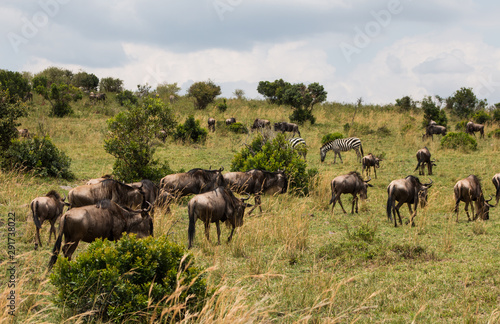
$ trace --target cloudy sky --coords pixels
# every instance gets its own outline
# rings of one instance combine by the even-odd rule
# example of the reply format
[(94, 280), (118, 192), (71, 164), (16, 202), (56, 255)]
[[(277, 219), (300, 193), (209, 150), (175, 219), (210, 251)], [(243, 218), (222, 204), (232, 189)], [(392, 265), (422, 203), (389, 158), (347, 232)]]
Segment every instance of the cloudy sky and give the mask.
[(134, 90), (137, 84), (179, 83), (182, 95), (193, 82), (211, 79), (222, 87), (223, 96), (231, 98), (235, 89), (243, 89), (248, 98), (258, 98), (257, 87), (259, 81), (282, 79), (292, 83), (320, 82), (328, 92), (328, 101), (353, 102), (361, 96), (365, 103), (393, 103), (395, 99), (409, 94), (416, 101), (427, 95), (449, 96), (462, 87), (471, 87), (480, 99), (486, 98), (490, 104), (500, 102), (500, 24), (498, 17), (500, 1), (444, 0), (223, 0), (144, 1), (132, 0), (87, 1), (73, 0), (43, 0), (33, 1), (3, 0), (0, 4), (0, 29), (3, 35), (0, 41), (0, 68), (16, 71), (38, 72), (49, 66), (65, 67), (75, 72), (83, 70), (101, 78), (110, 76), (124, 80), (126, 88)]

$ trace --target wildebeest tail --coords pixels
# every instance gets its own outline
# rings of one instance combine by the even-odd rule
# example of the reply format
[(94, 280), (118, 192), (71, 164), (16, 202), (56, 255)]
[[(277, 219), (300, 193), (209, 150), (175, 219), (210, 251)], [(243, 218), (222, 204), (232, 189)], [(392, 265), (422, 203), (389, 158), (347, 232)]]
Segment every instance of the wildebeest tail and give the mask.
[(59, 234), (56, 241), (52, 252), (53, 252), (49, 262), (48, 269), (50, 271), (57, 260), (58, 255), (61, 248), (62, 242), (62, 235), (63, 237), (65, 219), (64, 215), (63, 215), (60, 220), (59, 225)]
[(31, 207), (33, 218), (35, 225), (38, 229), (41, 229), (41, 224), (37, 214), (38, 206), (38, 201), (34, 201), (36, 202), (32, 202), (30, 207)]
[(393, 202), (394, 204), (392, 197), (392, 188), (388, 188), (388, 197), (386, 209), (388, 219), (390, 220), (388, 221), (392, 221), (392, 212)]
[(195, 206), (192, 206), (196, 204), (197, 203), (192, 203), (194, 204), (188, 204), (189, 226), (188, 224), (188, 235), (189, 249), (191, 246), (191, 244), (194, 239), (195, 233), (195, 221), (196, 221), (194, 213)]

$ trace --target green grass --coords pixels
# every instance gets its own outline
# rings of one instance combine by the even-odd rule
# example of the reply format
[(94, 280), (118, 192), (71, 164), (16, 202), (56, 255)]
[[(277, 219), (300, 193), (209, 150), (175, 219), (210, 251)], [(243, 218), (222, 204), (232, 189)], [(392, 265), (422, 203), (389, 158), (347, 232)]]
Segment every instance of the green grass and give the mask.
[[(360, 203), (360, 214), (343, 214), (339, 206), (331, 213), (330, 182), (335, 176), (362, 169), (353, 151), (341, 153), (345, 163), (333, 164), (333, 153), (329, 152), (324, 163), (319, 162), (321, 139), (326, 133), (343, 132), (343, 125), (353, 122), (354, 106), (331, 103), (314, 108), (317, 124), (300, 126), (300, 130), (309, 147), (307, 158), (308, 167), (319, 169), (318, 187), (307, 197), (299, 198), (287, 194), (263, 199), (263, 213), (254, 212), (237, 231), (230, 244), (225, 243), (230, 231), (224, 227), (220, 246), (216, 245), (215, 225), (211, 229), (211, 244), (205, 240), (202, 222), (198, 220), (193, 250), (197, 264), (210, 268), (208, 280), (218, 299), (209, 301), (202, 312), (187, 322), (313, 322), (464, 323), (500, 322), (500, 214), (496, 207), (491, 210), (489, 221), (468, 223), (461, 203), (458, 224), (453, 213), (453, 185), (459, 180), (473, 173), (481, 178), (486, 196), (494, 193), (491, 177), (498, 172), (499, 138), (478, 139), (478, 150), (470, 153), (441, 148), (439, 134), (435, 140), (422, 142), (421, 115), (417, 113), (401, 113), (386, 107), (364, 107), (358, 110), (354, 122), (367, 134), (348, 133), (361, 139), (365, 155), (371, 153), (384, 156), (377, 179), (372, 179), (367, 201)], [(45, 272), (52, 246), (47, 246), (48, 224), (43, 225), (42, 248), (33, 251), (34, 225), (26, 207), (32, 199), (54, 189), (67, 194), (60, 186), (77, 186), (92, 178), (111, 172), (114, 158), (103, 150), (103, 141), (108, 116), (120, 109), (108, 96), (108, 104), (93, 106), (84, 101), (74, 105), (75, 116), (58, 119), (46, 117), (49, 108), (36, 97), (30, 116), (21, 120), (22, 127), (36, 133), (42, 124), (57, 146), (71, 158), (76, 179), (71, 181), (33, 178), (12, 173), (0, 173), (0, 216), (4, 224), (9, 211), (16, 212), (17, 294), (17, 323), (61, 322), (66, 319), (63, 312), (53, 306), (51, 300), (54, 290)], [(422, 181), (433, 180), (428, 207), (418, 210), (415, 227), (404, 225), (395, 229), (385, 215), (386, 189), (390, 181), (412, 174), (417, 175), (415, 153), (426, 145), (437, 163), (433, 176), (420, 177)], [(228, 169), (232, 158), (253, 136), (218, 130), (208, 134), (206, 145), (184, 145), (172, 142), (158, 143), (157, 157), (167, 161), (174, 170), (188, 170), (195, 167)], [(228, 110), (221, 114), (213, 104), (205, 111), (194, 110), (191, 99), (182, 98), (173, 105), (180, 122), (192, 113), (205, 127), (208, 116), (220, 121), (233, 116), (248, 127), (256, 117), (277, 121), (288, 120), (290, 109), (272, 106), (264, 102), (227, 100)], [(183, 199), (169, 214), (155, 213), (155, 236), (166, 235), (178, 244), (187, 245), (187, 199)], [(4, 246), (0, 255), (3, 265), (7, 265), (6, 228), (1, 233)], [(350, 211), (351, 196), (342, 195), (345, 210)], [(409, 219), (408, 207), (404, 206), (400, 210), (405, 220)], [(76, 254), (88, 246), (81, 243)], [(1, 320), (10, 320), (9, 314), (4, 313)], [(1, 280), (6, 283), (6, 273), (2, 271)], [(8, 290), (5, 284), (2, 296), (7, 296)], [(6, 298), (1, 298), (0, 305), (5, 306)], [(488, 126), (488, 133), (496, 127)]]

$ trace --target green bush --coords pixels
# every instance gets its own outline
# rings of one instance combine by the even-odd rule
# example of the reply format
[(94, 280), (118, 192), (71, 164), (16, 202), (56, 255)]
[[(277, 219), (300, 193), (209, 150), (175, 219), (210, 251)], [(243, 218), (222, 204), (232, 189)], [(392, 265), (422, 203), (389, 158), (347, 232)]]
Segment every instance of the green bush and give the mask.
[(500, 138), (500, 129), (497, 129), (493, 131), (489, 133), (488, 132), (488, 137), (490, 137), (491, 139), (492, 136), (496, 138)]
[(493, 115), (492, 119), (497, 122), (500, 122), (500, 108), (497, 108), (493, 110)]
[(132, 91), (128, 90), (124, 90), (116, 95), (116, 101), (122, 106), (123, 106), (128, 103), (135, 105), (138, 103), (138, 97), (134, 95), (134, 94)]
[(195, 119), (192, 115), (187, 118), (185, 123), (177, 125), (176, 130), (173, 135), (175, 140), (184, 142), (199, 143), (205, 143), (208, 133), (207, 129), (200, 127), (200, 121)]
[(228, 106), (227, 107), (226, 99), (224, 98), (222, 103), (219, 103), (217, 106), (217, 107), (219, 111), (219, 112), (223, 113), (227, 110)]
[(472, 150), (477, 150), (477, 142), (475, 138), (470, 135), (463, 132), (453, 133), (455, 132), (450, 132), (441, 139), (441, 146), (445, 148), (453, 149)]
[(308, 119), (312, 125), (315, 124), (316, 119), (313, 115), (312, 113), (312, 109), (308, 109), (300, 107), (299, 108), (295, 108), (292, 113), (289, 117), (291, 122), (294, 122), (300, 125), (304, 124)]
[(480, 110), (473, 115), (472, 118), (475, 122), (481, 124), (485, 124), (486, 122), (491, 120), (492, 118), (486, 111), (482, 110)]
[(18, 170), (22, 172), (32, 172), (35, 176), (56, 177), (71, 179), (73, 175), (70, 170), (71, 159), (63, 152), (56, 147), (48, 136), (42, 138), (35, 136), (30, 139), (12, 140), (11, 145), (5, 153), (2, 162), (2, 168), (8, 170)]
[(27, 115), (27, 109), (25, 104), (18, 100), (14, 100), (13, 104), (8, 90), (2, 90), (2, 83), (0, 83), (0, 157), (11, 144), (11, 140), (15, 138), (19, 135), (17, 128), (20, 124), (17, 120), (18, 118), (23, 117)]
[(466, 130), (466, 125), (468, 121), (467, 120), (463, 120), (461, 121), (455, 125), (455, 130), (459, 132), (465, 132)]
[(381, 137), (385, 137), (390, 136), (392, 132), (391, 131), (387, 126), (382, 126), (377, 129), (376, 134)]
[(330, 133), (322, 137), (321, 144), (324, 145), (329, 142), (334, 140), (344, 138), (344, 136), (342, 133), (336, 132), (334, 133)]
[(273, 139), (267, 139), (259, 133), (253, 140), (251, 144), (244, 148), (234, 156), (231, 165), (231, 171), (240, 171), (244, 172), (253, 169), (259, 169), (273, 172), (279, 170), (283, 170), (289, 181), (289, 187), (290, 191), (300, 194), (307, 195), (314, 185), (313, 180), (318, 172), (315, 168), (306, 170), (307, 165), (303, 158), (299, 156), (298, 151), (290, 147), (283, 134), (279, 134)]
[(195, 109), (205, 109), (208, 105), (214, 101), (217, 96), (221, 94), (221, 88), (212, 81), (210, 80), (204, 82), (197, 82), (192, 84), (188, 90), (187, 95), (191, 97), (194, 97), (195, 101)]
[[(145, 316), (155, 317), (160, 322), (174, 322), (182, 318), (186, 312), (193, 313), (201, 309), (205, 299), (210, 295), (201, 268), (195, 267), (193, 257), (177, 244), (168, 241), (166, 237), (138, 239), (133, 235), (125, 235), (121, 240), (114, 242), (99, 239), (90, 244), (87, 251), (80, 253), (75, 260), (70, 262), (65, 258), (59, 258), (50, 276), (50, 280), (57, 290), (54, 301), (57, 306), (68, 309), (77, 314), (89, 312), (90, 320), (101, 320), (105, 322), (146, 322)], [(163, 311), (175, 305), (171, 310), (162, 315)]]
[(234, 122), (236, 123), (230, 124), (231, 125), (227, 126), (228, 130), (234, 133), (241, 134), (246, 134), (248, 133), (248, 129), (246, 126), (239, 122)]

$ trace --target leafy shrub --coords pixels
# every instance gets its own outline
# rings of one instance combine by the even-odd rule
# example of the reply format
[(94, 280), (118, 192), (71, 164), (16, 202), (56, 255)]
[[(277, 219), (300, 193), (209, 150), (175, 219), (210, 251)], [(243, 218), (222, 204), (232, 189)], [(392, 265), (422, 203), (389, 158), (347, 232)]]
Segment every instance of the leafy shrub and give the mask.
[(241, 134), (246, 134), (248, 133), (248, 129), (246, 126), (239, 122), (234, 122), (236, 123), (230, 124), (231, 125), (227, 126), (228, 130), (234, 133)]
[(244, 148), (234, 156), (231, 165), (231, 171), (240, 171), (244, 172), (253, 169), (259, 169), (271, 171), (283, 170), (289, 181), (289, 189), (296, 192), (304, 195), (308, 194), (313, 184), (313, 180), (318, 171), (315, 169), (306, 170), (307, 165), (303, 158), (300, 157), (297, 151), (290, 147), (283, 134), (279, 134), (273, 139), (268, 139), (259, 134), (253, 140), (251, 144)]
[(122, 106), (123, 106), (127, 103), (133, 104), (134, 105), (138, 103), (138, 97), (134, 95), (134, 94), (132, 91), (128, 90), (124, 90), (116, 95), (116, 99), (118, 103)]
[(468, 121), (467, 120), (463, 120), (461, 121), (455, 125), (455, 130), (459, 132), (465, 132), (466, 130), (466, 125)]
[(500, 138), (500, 129), (497, 129), (493, 131), (488, 134), (488, 138), (489, 137), (491, 138), (492, 136), (496, 138)]
[(185, 124), (178, 124), (176, 130), (174, 134), (174, 139), (180, 141), (185, 142), (187, 141), (193, 143), (205, 143), (208, 133), (207, 129), (200, 127), (200, 121), (195, 119), (192, 115), (187, 118)]
[(432, 99), (432, 97), (428, 96), (423, 99), (421, 103), (421, 107), (424, 113), (424, 117), (422, 125), (425, 129), (429, 124), (430, 120), (434, 121), (439, 125), (447, 127), (447, 117), (445, 111), (441, 109), (436, 105)]
[[(75, 261), (70, 262), (65, 258), (60, 257), (56, 264), (50, 277), (51, 283), (56, 287), (58, 292), (54, 299), (56, 306), (67, 308), (76, 313), (95, 312), (95, 319), (100, 319), (104, 322), (113, 322), (144, 321), (144, 315), (157, 316), (164, 322), (179, 320), (188, 311), (192, 313), (200, 309), (205, 299), (209, 295), (202, 269), (194, 266), (193, 257), (177, 244), (168, 241), (165, 236), (138, 239), (133, 235), (126, 235), (117, 242), (99, 239), (89, 245), (87, 251), (80, 253)], [(162, 314), (160, 313), (173, 305), (172, 310)]]
[(218, 111), (222, 113), (226, 111), (228, 107), (226, 101), (226, 99), (224, 98), (222, 103), (220, 103), (217, 105)]
[(187, 95), (195, 98), (195, 109), (204, 109), (212, 102), (213, 102), (216, 97), (221, 94), (221, 88), (212, 81), (208, 80), (207, 82), (197, 82), (192, 84), (188, 90)]
[(99, 83), (99, 88), (101, 92), (121, 92), (123, 89), (123, 80), (117, 79), (119, 78), (105, 77), (107, 78), (102, 78)]
[(291, 122), (294, 122), (299, 124), (300, 125), (304, 124), (308, 119), (312, 125), (315, 123), (316, 119), (313, 115), (312, 113), (312, 109), (308, 109), (300, 107), (299, 108), (295, 108), (292, 113), (289, 117)]
[(368, 224), (362, 224), (360, 227), (351, 232), (347, 227), (346, 231), (347, 229), (347, 237), (351, 240), (361, 240), (370, 243), (374, 241), (375, 235), (377, 228), (376, 226), (372, 227)]
[(322, 137), (321, 144), (324, 145), (329, 142), (338, 139), (344, 138), (344, 136), (342, 133), (336, 132), (334, 133), (330, 133)]
[(493, 115), (492, 119), (497, 122), (499, 122), (500, 120), (500, 108), (495, 108), (497, 109), (493, 110)]
[(15, 101), (12, 103), (10, 95), (8, 90), (2, 90), (2, 85), (0, 82), (0, 155), (2, 155), (5, 151), (11, 144), (11, 140), (18, 136), (18, 132), (17, 127), (21, 124), (16, 120), (19, 118), (27, 115), (27, 110), (25, 104), (19, 101)]
[(455, 132), (451, 132), (444, 136), (441, 140), (441, 146), (445, 148), (454, 149), (473, 150), (477, 150), (477, 140), (470, 135), (463, 132), (453, 133)]
[(492, 118), (486, 111), (482, 110), (480, 110), (473, 115), (472, 118), (475, 122), (481, 124), (485, 124), (486, 122), (491, 120)]
[(399, 110), (406, 111), (415, 110), (416, 108), (416, 102), (412, 100), (413, 99), (409, 96), (406, 96), (399, 99), (396, 99), (396, 106), (397, 106), (401, 109)]
[(10, 147), (4, 154), (4, 158), (2, 162), (2, 169), (17, 170), (24, 172), (31, 172), (35, 175), (39, 176), (58, 177), (70, 179), (73, 175), (70, 170), (71, 159), (63, 152), (56, 147), (48, 136), (42, 138), (35, 136), (31, 139), (13, 140)]

